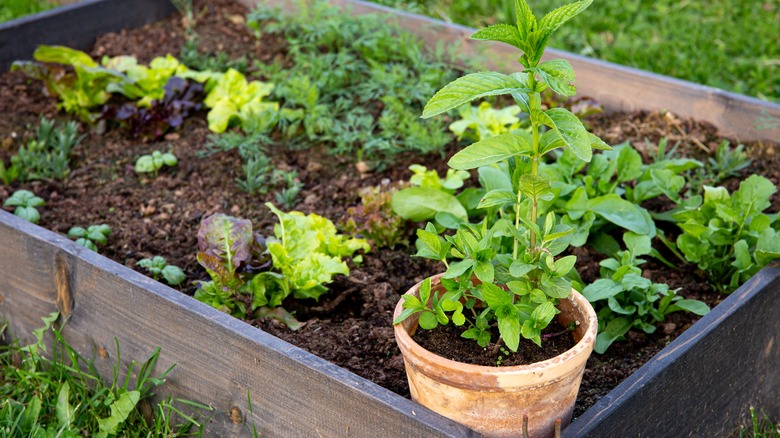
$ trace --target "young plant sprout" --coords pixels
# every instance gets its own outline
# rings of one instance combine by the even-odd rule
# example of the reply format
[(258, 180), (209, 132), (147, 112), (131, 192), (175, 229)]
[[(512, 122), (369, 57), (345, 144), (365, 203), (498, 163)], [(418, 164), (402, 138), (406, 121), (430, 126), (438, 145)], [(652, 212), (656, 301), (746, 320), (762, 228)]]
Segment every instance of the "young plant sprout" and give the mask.
[(87, 228), (79, 227), (72, 227), (68, 232), (68, 237), (76, 239), (75, 243), (93, 251), (98, 252), (98, 246), (104, 246), (107, 242), (107, 237), (111, 232), (111, 228), (105, 224), (99, 225), (91, 225)]
[(40, 215), (36, 207), (41, 207), (45, 205), (45, 201), (28, 190), (17, 190), (4, 202), (3, 206), (10, 207), (16, 207), (13, 214), (19, 217), (35, 224), (39, 223)]

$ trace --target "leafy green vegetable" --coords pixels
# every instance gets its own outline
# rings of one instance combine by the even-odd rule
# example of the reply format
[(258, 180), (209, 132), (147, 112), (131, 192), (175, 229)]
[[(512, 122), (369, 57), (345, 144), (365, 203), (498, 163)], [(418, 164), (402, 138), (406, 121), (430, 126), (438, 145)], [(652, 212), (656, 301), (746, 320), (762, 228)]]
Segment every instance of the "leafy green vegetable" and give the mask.
[(627, 249), (618, 252), (612, 257), (601, 261), (601, 278), (584, 288), (583, 294), (597, 309), (599, 324), (599, 332), (594, 350), (600, 354), (604, 353), (614, 341), (621, 339), (631, 328), (641, 329), (646, 333), (654, 333), (656, 326), (665, 320), (666, 315), (676, 311), (687, 311), (702, 316), (710, 310), (706, 304), (697, 300), (684, 299), (677, 294), (678, 290), (670, 290), (666, 284), (654, 283), (641, 275), (642, 271), (638, 266), (644, 263), (640, 256), (652, 254), (651, 237), (627, 231), (622, 237)]
[[(315, 214), (305, 215), (299, 212), (286, 213), (279, 210), (270, 203), (265, 204), (279, 219), (279, 223), (274, 228), (274, 236), (267, 239), (266, 244), (271, 257), (275, 273), (261, 274), (253, 280), (250, 286), (254, 293), (253, 307), (268, 306), (277, 307), (289, 293), (298, 299), (312, 298), (317, 299), (327, 291), (326, 284), (331, 282), (333, 276), (339, 274), (348, 275), (349, 270), (342, 258), (351, 256), (359, 250), (369, 251), (369, 246), (364, 239), (356, 239), (338, 234), (334, 224), (329, 220)], [(356, 256), (353, 260), (360, 262), (360, 256)]]
[[(203, 102), (210, 110), (207, 117), (210, 131), (217, 133), (224, 132), (232, 122), (242, 126), (246, 132), (248, 126), (253, 123), (264, 128), (270, 127), (276, 119), (279, 108), (279, 104), (275, 102), (266, 102), (262, 100), (269, 95), (274, 88), (273, 84), (256, 81), (248, 82), (243, 74), (234, 69), (230, 69), (223, 74), (217, 75), (213, 86)], [(260, 122), (252, 119), (258, 119), (264, 122)]]
[(35, 224), (39, 223), (40, 215), (36, 207), (41, 207), (45, 205), (45, 201), (31, 192), (26, 190), (17, 190), (4, 202), (3, 206), (10, 207), (15, 207), (14, 214), (19, 217)]
[(466, 105), (459, 108), (459, 112), (461, 119), (457, 120), (449, 125), (449, 129), (461, 139), (468, 138), (476, 141), (502, 134), (508, 133), (520, 127), (520, 120), (517, 115), (521, 109), (515, 105), (500, 109), (495, 109), (487, 102), (483, 102), (477, 107)]
[(695, 198), (696, 203), (673, 215), (682, 231), (676, 242), (686, 259), (707, 273), (713, 287), (725, 293), (730, 293), (771, 261), (780, 257), (780, 235), (777, 230), (780, 225), (777, 216), (771, 217), (763, 213), (770, 205), (769, 199), (777, 190), (774, 184), (762, 176), (752, 175), (740, 184), (739, 190), (730, 195), (724, 187), (716, 188), (705, 186), (703, 201), (700, 196)]
[(393, 212), (405, 219), (417, 222), (429, 220), (436, 220), (438, 225), (447, 228), (457, 228), (460, 223), (468, 222), (468, 212), (459, 198), (454, 195), (455, 191), (463, 186), (464, 182), (470, 176), (468, 172), (449, 169), (445, 178), (441, 179), (435, 170), (429, 170), (421, 165), (412, 165), (408, 168), (414, 172), (409, 182), (412, 186), (398, 191), (393, 195), (391, 204)]
[(197, 260), (199, 264), (205, 268), (211, 279), (210, 281), (196, 281), (199, 287), (194, 296), (198, 300), (209, 304), (213, 307), (243, 319), (246, 313), (244, 307), (237, 300), (240, 289), (245, 283), (238, 269), (248, 262), (252, 254), (254, 241), (251, 222), (222, 214), (214, 214), (202, 220), (198, 232), (198, 247)]
[(398, 192), (397, 185), (393, 186), (388, 184), (364, 189), (360, 191), (361, 204), (347, 209), (346, 218), (341, 226), (346, 232), (352, 235), (361, 235), (369, 240), (376, 247), (392, 247), (399, 244), (407, 244), (405, 237), (406, 228), (404, 219), (393, 211), (391, 205), (394, 194)]

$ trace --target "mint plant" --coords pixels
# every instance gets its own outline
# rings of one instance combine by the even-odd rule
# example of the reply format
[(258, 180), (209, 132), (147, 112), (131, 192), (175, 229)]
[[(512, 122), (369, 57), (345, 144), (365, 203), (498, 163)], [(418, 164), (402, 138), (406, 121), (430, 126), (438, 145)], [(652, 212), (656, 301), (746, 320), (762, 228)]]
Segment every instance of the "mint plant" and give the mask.
[(704, 186), (703, 200), (698, 196), (694, 198), (695, 204), (673, 215), (682, 231), (675, 243), (687, 260), (707, 273), (713, 287), (724, 293), (730, 293), (774, 259), (780, 258), (780, 221), (777, 214), (771, 215), (762, 213), (771, 205), (769, 199), (777, 190), (773, 183), (760, 175), (752, 175), (740, 184), (739, 190), (730, 195), (726, 188)]
[(599, 330), (594, 349), (599, 354), (604, 353), (613, 342), (621, 338), (632, 328), (640, 329), (646, 333), (654, 333), (657, 325), (663, 322), (668, 314), (677, 311), (686, 311), (701, 316), (709, 312), (708, 305), (698, 300), (685, 299), (677, 295), (678, 290), (670, 290), (667, 284), (655, 283), (641, 275), (642, 271), (639, 266), (645, 262), (640, 256), (653, 254), (650, 236), (627, 232), (622, 237), (627, 249), (619, 251), (612, 257), (601, 261), (601, 278), (584, 288), (583, 295), (596, 306), (599, 323)]
[(178, 165), (178, 159), (171, 153), (162, 153), (159, 151), (153, 151), (152, 153), (140, 156), (136, 161), (134, 166), (134, 170), (137, 174), (146, 173), (156, 176), (161, 168), (165, 166), (172, 167)]
[(45, 205), (45, 201), (28, 190), (17, 190), (4, 202), (3, 206), (8, 207), (15, 207), (13, 214), (32, 223), (37, 224), (40, 219), (40, 214), (36, 207), (41, 207)]
[(136, 265), (147, 269), (154, 280), (158, 280), (162, 276), (168, 284), (173, 286), (181, 284), (186, 278), (186, 276), (182, 270), (182, 269), (174, 265), (169, 265), (163, 256), (155, 256), (152, 258), (145, 258), (138, 261)]
[(103, 224), (99, 225), (91, 225), (87, 228), (79, 227), (73, 227), (67, 232), (68, 237), (76, 239), (75, 243), (93, 251), (98, 252), (98, 246), (104, 246), (107, 242), (107, 237), (111, 234), (111, 229), (108, 225)]
[(430, 279), (425, 280), (420, 290), (420, 298), (404, 294), (403, 312), (393, 323), (399, 323), (413, 314), (420, 313), (419, 326), (426, 330), (451, 322), (458, 326), (465, 326), (464, 337), (475, 339), (483, 347), (491, 341), (490, 326), (497, 326), (499, 334), (498, 344), (503, 341), (510, 350), (517, 351), (521, 337), (540, 345), (542, 332), (557, 314), (556, 303), (571, 294), (571, 281), (568, 277), (576, 261), (575, 255), (555, 258), (568, 247), (574, 228), (560, 222), (552, 211), (540, 219), (540, 202), (552, 200), (553, 194), (550, 178), (538, 171), (542, 156), (564, 146), (582, 161), (590, 162), (593, 149), (611, 149), (603, 141), (588, 132), (576, 116), (564, 108), (542, 109), (540, 93), (549, 88), (565, 97), (575, 95), (574, 72), (567, 61), (559, 59), (541, 62), (542, 54), (553, 32), (590, 5), (590, 0), (579, 1), (556, 9), (537, 21), (525, 0), (516, 0), (516, 26), (501, 24), (490, 26), (475, 33), (471, 38), (504, 42), (523, 51), (519, 61), (525, 69), (509, 75), (495, 72), (472, 73), (455, 80), (437, 92), (425, 107), (422, 117), (429, 118), (457, 108), (474, 100), (489, 96), (510, 95), (530, 120), (530, 131), (520, 130), (483, 139), (467, 147), (453, 156), (448, 163), (455, 170), (467, 170), (504, 162), (509, 163), (501, 167), (511, 183), (510, 187), (492, 189), (485, 194), (478, 206), (484, 208), (493, 207), (510, 210), (513, 219), (500, 218), (489, 227), (485, 221), (481, 227), (464, 224), (451, 236), (440, 239), (431, 223), (423, 230), (418, 230), (419, 246), (418, 256), (442, 261), (447, 268), (442, 280), (444, 294), (433, 293)]

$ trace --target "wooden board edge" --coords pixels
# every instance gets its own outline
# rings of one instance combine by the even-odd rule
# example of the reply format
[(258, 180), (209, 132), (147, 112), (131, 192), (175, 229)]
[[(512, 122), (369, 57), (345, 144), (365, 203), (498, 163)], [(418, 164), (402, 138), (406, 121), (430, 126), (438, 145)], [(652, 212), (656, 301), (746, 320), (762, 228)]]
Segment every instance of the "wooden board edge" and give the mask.
[(14, 60), (32, 59), (33, 50), (40, 44), (64, 45), (81, 50), (89, 49), (98, 35), (128, 28), (141, 26), (163, 18), (177, 10), (169, 0), (85, 0), (80, 2), (69, 4), (0, 24), (0, 69), (6, 71)]
[[(749, 304), (765, 295), (780, 292), (771, 290), (770, 285), (776, 288), (780, 282), (780, 261), (776, 261), (763, 269), (734, 292), (636, 371), (569, 425), (563, 432), (564, 438), (598, 436), (602, 433), (599, 429), (603, 422), (615, 416), (626, 415), (620, 410), (629, 400), (642, 398), (653, 385), (670, 385), (664, 379), (671, 368), (681, 366), (678, 360), (695, 349), (707, 339), (711, 341), (716, 331), (721, 331), (728, 326), (735, 316), (745, 312)], [(720, 412), (712, 413), (712, 421), (731, 421), (735, 428), (745, 417), (749, 400), (745, 400), (745, 412)], [(623, 421), (634, 421), (644, 424), (658, 423), (664, 419), (641, 419), (629, 420), (623, 417)], [(706, 358), (713, 362), (725, 359), (716, 357)], [(751, 370), (739, 369), (740, 374), (749, 374)], [(754, 386), (760, 386), (761, 382), (755, 381)], [(648, 436), (652, 436), (652, 430), (648, 430)], [(721, 366), (726, 367), (727, 363), (723, 362)], [(740, 388), (744, 394), (746, 388)], [(685, 434), (691, 431), (679, 431)], [(776, 350), (774, 355), (780, 357)]]
[[(780, 104), (769, 102), (716, 88), (566, 52), (549, 48), (544, 59), (558, 57), (568, 60), (573, 66), (576, 74), (578, 94), (591, 97), (603, 104), (608, 111), (628, 112), (635, 111), (671, 111), (676, 115), (710, 123), (716, 127), (721, 135), (740, 141), (760, 141), (780, 144)], [(463, 55), (476, 58), (487, 68), (508, 72), (516, 71), (517, 50), (504, 44), (468, 39), (475, 29), (408, 12), (398, 10), (361, 0), (327, 0), (332, 4), (356, 14), (392, 14), (396, 23), (406, 30), (421, 37), (428, 47), (434, 48), (438, 42), (444, 42), (449, 48), (459, 44)], [(258, 4), (276, 6), (291, 12), (299, 10), (300, 2), (289, 2), (285, 0), (236, 0), (250, 8)], [(501, 59), (503, 62), (491, 62), (490, 59)]]
[[(404, 427), (414, 429), (423, 436), (473, 437), (474, 432), (386, 389), (295, 346), (251, 326), (111, 260), (81, 247), (64, 237), (20, 219), (5, 211), (0, 211), (0, 233), (13, 233), (48, 249), (53, 255), (60, 251), (76, 271), (86, 271), (84, 265), (92, 271), (98, 271), (108, 279), (121, 282), (150, 296), (135, 297), (145, 301), (160, 300), (187, 313), (202, 324), (206, 335), (201, 339), (204, 349), (214, 340), (208, 336), (216, 331), (225, 333), (232, 338), (231, 342), (240, 343), (250, 350), (269, 352), (279, 358), (277, 365), (283, 368), (286, 362), (288, 366), (303, 367), (319, 381), (329, 381), (329, 388), (337, 388), (339, 395), (325, 394), (326, 398), (350, 397), (358, 399), (361, 403), (381, 410), (380, 415), (406, 423)], [(112, 327), (100, 327), (83, 320), (77, 326), (88, 326), (91, 331), (110, 331)], [(262, 424), (262, 412), (255, 412), (255, 420)], [(170, 361), (170, 351), (163, 351), (161, 358)], [(92, 355), (93, 351), (79, 351), (88, 358)], [(263, 393), (259, 388), (250, 388), (253, 394)], [(29, 333), (38, 326), (23, 327)], [(188, 398), (186, 393), (176, 393), (177, 397)], [(378, 432), (382, 427), (382, 423), (365, 426), (376, 426)], [(13, 322), (14, 315), (3, 315)], [(75, 307), (79, 306), (77, 290)], [(301, 392), (306, 392), (308, 388), (297, 388)], [(242, 406), (243, 411), (248, 414), (247, 406)], [(45, 316), (49, 311), (44, 311), (39, 317)], [(168, 383), (175, 384), (175, 376)], [(196, 400), (207, 404), (209, 400)], [(123, 358), (127, 360), (141, 358)], [(290, 423), (296, 418), (289, 418)], [(366, 420), (354, 419), (359, 422)], [(122, 303), (115, 303), (121, 307)]]

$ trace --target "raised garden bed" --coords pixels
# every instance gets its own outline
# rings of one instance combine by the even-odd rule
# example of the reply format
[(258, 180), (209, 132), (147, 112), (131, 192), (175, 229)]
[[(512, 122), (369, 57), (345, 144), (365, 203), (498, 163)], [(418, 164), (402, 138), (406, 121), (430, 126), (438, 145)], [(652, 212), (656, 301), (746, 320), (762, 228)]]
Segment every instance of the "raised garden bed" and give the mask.
[[(169, 386), (176, 395), (213, 404), (220, 412), (210, 426), (214, 433), (245, 431), (247, 426), (235, 423), (239, 412), (246, 416), (247, 390), (251, 390), (254, 411), (253, 419), (261, 433), (284, 435), (418, 435), (424, 434), (466, 436), (471, 433), (378, 386), (214, 310), (141, 275), (76, 246), (63, 238), (3, 214), (0, 242), (3, 252), (3, 314), (8, 317), (14, 334), (23, 335), (39, 325), (39, 318), (53, 309), (53, 302), (71, 318), (66, 331), (73, 345), (86, 352), (96, 349), (100, 358), (111, 355), (114, 335), (122, 343), (124, 358), (143, 357), (155, 346), (162, 346), (161, 365), (178, 364)], [(768, 317), (776, 303), (777, 270), (767, 269), (750, 283), (737, 291), (623, 384), (586, 412), (565, 431), (575, 437), (590, 430), (596, 436), (623, 429), (628, 425), (646, 433), (684, 428), (706, 435), (732, 429), (750, 402), (774, 416), (778, 408), (770, 396), (778, 380), (768, 367), (779, 356), (772, 344), (778, 325)], [(718, 383), (739, 385), (742, 397), (734, 395), (715, 404), (707, 391), (698, 397), (705, 407), (686, 417), (687, 425), (665, 421), (674, 413), (668, 401), (661, 403), (671, 390), (693, 395), (683, 384), (707, 390), (717, 386), (698, 384), (688, 372), (698, 367), (703, 371), (694, 374)], [(776, 107), (695, 87), (683, 87), (679, 81), (668, 81), (673, 96), (684, 90), (694, 96), (715, 96), (711, 101), (725, 100), (750, 106), (753, 115), (776, 114)], [(144, 238), (133, 237), (133, 230), (117, 231), (127, 243), (105, 253), (130, 265), (142, 254), (134, 250)], [(730, 345), (726, 340), (712, 341), (710, 336), (722, 331), (740, 348), (741, 382), (731, 378), (732, 358), (711, 345)], [(609, 99), (582, 77), (608, 65), (582, 60), (583, 66), (575, 64), (581, 93), (598, 96), (609, 106)], [(140, 203), (128, 208), (152, 219), (153, 224), (165, 223), (165, 206)], [(147, 184), (174, 197), (180, 176), (164, 174)], [(659, 415), (627, 416), (622, 406), (657, 406)], [(227, 208), (223, 206), (197, 205), (187, 220), (191, 228), (203, 213)], [(118, 172), (114, 181), (135, 178), (120, 166), (96, 163), (105, 173)], [(177, 237), (169, 233), (181, 250), (194, 256), (193, 235)], [(205, 171), (192, 155), (183, 157), (193, 162), (177, 171), (186, 176)], [(109, 197), (105, 190), (96, 204), (111, 205), (122, 200), (121, 190)], [(122, 149), (121, 134), (108, 133), (107, 149)], [(401, 21), (412, 27), (424, 20), (429, 27), (441, 25), (406, 14)], [(220, 158), (219, 165), (231, 179), (235, 160)], [(51, 102), (34, 95), (27, 96), (41, 104), (41, 112), (52, 112)], [(80, 182), (80, 190), (95, 186), (96, 180), (74, 175)], [(156, 226), (148, 226), (146, 239), (164, 238), (169, 230), (158, 236)], [(637, 83), (642, 74), (625, 70), (626, 84)], [(461, 39), (464, 29), (445, 31), (446, 38)], [(290, 153), (287, 160), (305, 164), (305, 154)], [(773, 131), (757, 130), (754, 138), (771, 138)], [(73, 223), (48, 224), (63, 233)], [(127, 163), (144, 148), (119, 156)], [(300, 208), (319, 213), (317, 201)], [(201, 276), (193, 261), (184, 270)], [(193, 122), (192, 128), (203, 136), (205, 126)], [(367, 258), (367, 263), (381, 266), (387, 260)], [(386, 291), (392, 304), (401, 290)], [(730, 326), (733, 322), (748, 331), (741, 335)], [(222, 190), (222, 199), (232, 199), (232, 190)], [(360, 283), (350, 282), (333, 287), (354, 288)], [(243, 213), (250, 206), (241, 203), (236, 210)], [(267, 213), (260, 222), (266, 226), (271, 223)], [(424, 275), (429, 267), (421, 265), (417, 275)], [(366, 184), (381, 176), (366, 175)], [(87, 218), (100, 217), (100, 211), (93, 211)], [(680, 407), (693, 403), (681, 397)], [(135, 252), (129, 261), (122, 252)], [(50, 192), (58, 187), (37, 186)], [(350, 190), (358, 186), (338, 183)], [(184, 134), (182, 141), (197, 139)], [(123, 182), (108, 187), (121, 189)], [(763, 321), (751, 326), (744, 321)], [(103, 362), (107, 371), (113, 361)], [(639, 107), (645, 100), (630, 103)], [(647, 79), (664, 83), (664, 78)], [(106, 50), (100, 45), (94, 51)]]

